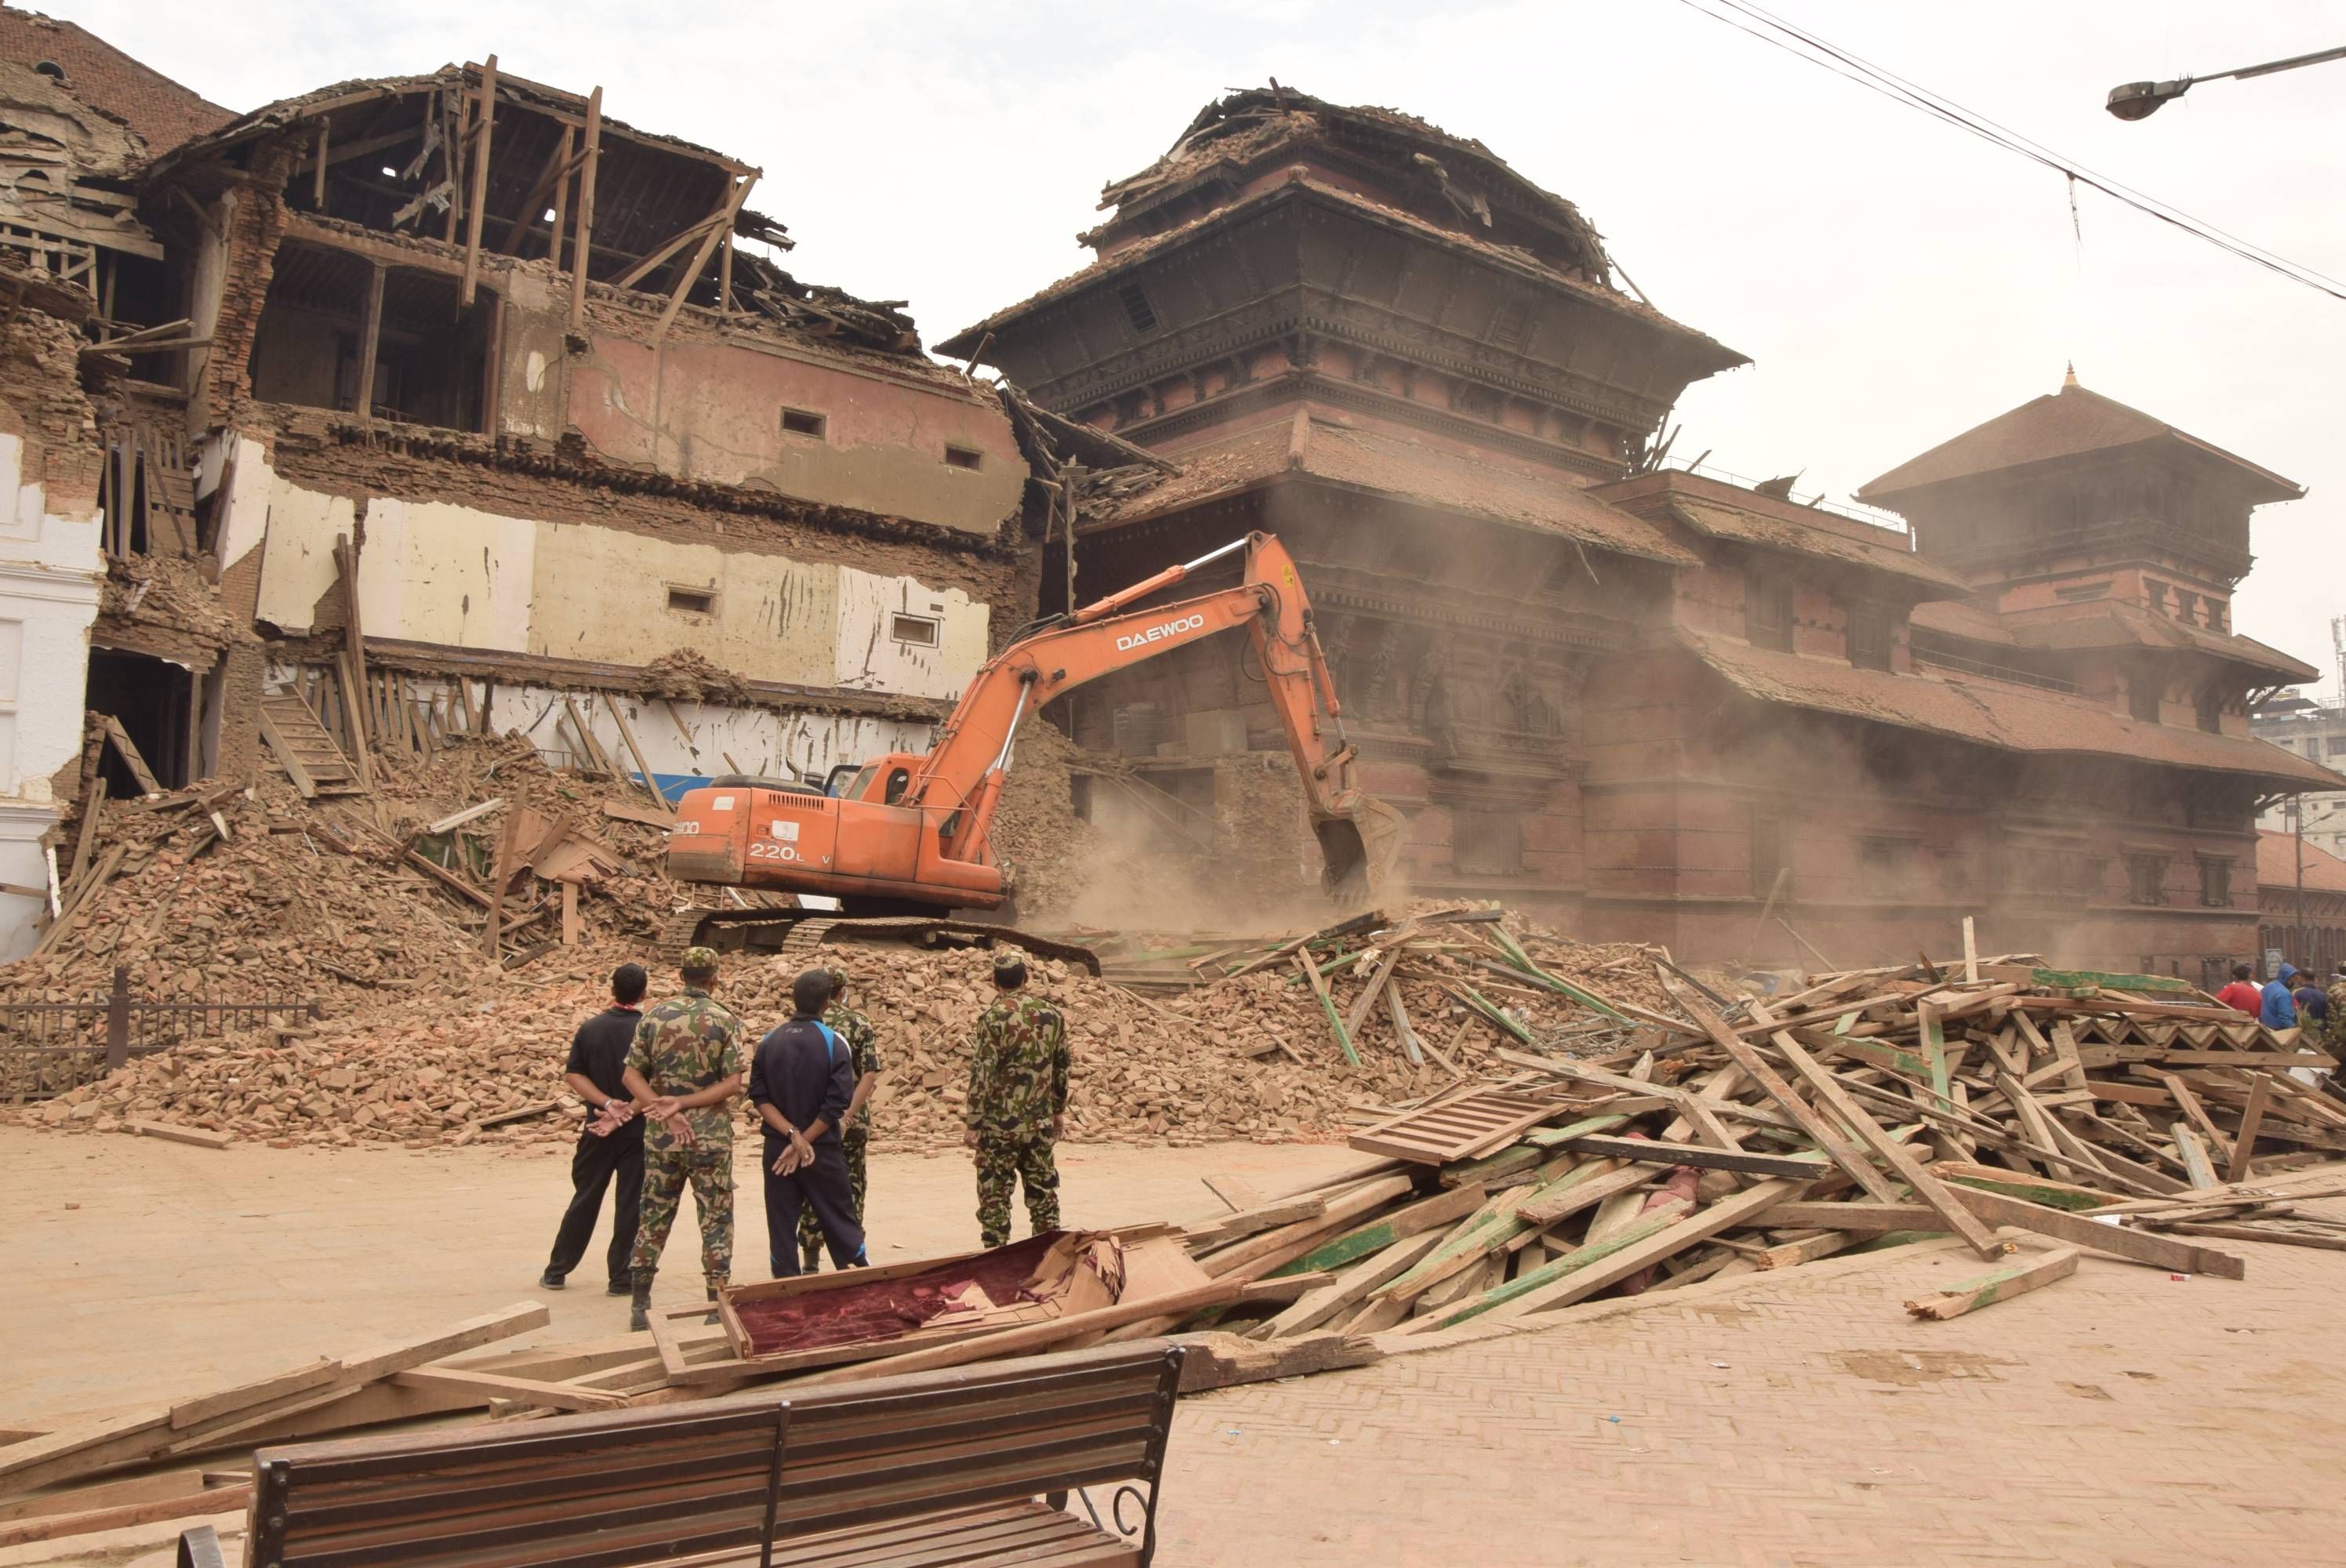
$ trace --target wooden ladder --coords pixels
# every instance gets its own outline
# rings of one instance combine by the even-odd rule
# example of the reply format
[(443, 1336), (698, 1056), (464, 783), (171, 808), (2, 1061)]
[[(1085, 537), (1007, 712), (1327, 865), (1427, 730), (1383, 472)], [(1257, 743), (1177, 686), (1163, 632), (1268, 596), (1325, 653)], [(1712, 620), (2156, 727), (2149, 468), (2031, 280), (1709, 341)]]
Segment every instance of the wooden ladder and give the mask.
[(304, 799), (368, 793), (352, 763), (304, 699), (294, 691), (263, 695), (260, 718), (262, 736)]

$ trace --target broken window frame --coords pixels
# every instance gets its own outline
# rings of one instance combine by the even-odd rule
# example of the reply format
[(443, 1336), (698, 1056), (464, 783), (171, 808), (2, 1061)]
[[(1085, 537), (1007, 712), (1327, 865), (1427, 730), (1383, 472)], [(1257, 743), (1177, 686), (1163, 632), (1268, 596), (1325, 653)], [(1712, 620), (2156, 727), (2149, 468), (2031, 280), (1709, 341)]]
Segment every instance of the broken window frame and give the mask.
[(716, 586), (669, 583), (666, 585), (666, 608), (671, 613), (715, 618), (719, 603), (719, 592)]
[[(935, 648), (942, 646), (943, 623), (941, 617), (904, 612), (890, 612), (889, 636), (892, 641), (907, 647)], [(918, 637), (903, 636), (903, 628), (907, 624), (918, 626), (925, 629), (927, 636)]]

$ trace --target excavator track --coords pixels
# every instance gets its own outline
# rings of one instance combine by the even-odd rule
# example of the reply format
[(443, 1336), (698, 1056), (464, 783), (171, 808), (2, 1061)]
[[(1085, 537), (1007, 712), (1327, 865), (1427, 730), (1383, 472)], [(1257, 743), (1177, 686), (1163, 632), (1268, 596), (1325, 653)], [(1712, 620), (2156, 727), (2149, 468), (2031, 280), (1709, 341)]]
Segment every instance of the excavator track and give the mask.
[(1097, 955), (1087, 946), (1009, 927), (944, 917), (914, 916), (852, 917), (823, 911), (708, 908), (678, 910), (664, 923), (659, 938), (662, 960), (673, 965), (688, 946), (708, 944), (723, 953), (773, 954), (813, 963), (825, 945), (900, 944), (919, 947), (1013, 945), (1038, 956), (1079, 964), (1096, 977), (1102, 972)]

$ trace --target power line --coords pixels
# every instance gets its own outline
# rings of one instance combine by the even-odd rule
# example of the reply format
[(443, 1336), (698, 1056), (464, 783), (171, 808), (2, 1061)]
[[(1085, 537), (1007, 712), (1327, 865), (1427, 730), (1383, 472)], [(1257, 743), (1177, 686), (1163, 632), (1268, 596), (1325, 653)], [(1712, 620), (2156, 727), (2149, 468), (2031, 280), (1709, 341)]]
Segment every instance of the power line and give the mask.
[(2123, 204), (2241, 259), (2338, 300), (2346, 300), (2346, 284), (2244, 239), (2108, 177), (2102, 176), (1963, 106), (1886, 71), (1742, 0), (1710, 0), (1731, 15), (1712, 9), (1699, 0), (1680, 0), (1698, 14), (1743, 32), (1798, 58), (2086, 185)]

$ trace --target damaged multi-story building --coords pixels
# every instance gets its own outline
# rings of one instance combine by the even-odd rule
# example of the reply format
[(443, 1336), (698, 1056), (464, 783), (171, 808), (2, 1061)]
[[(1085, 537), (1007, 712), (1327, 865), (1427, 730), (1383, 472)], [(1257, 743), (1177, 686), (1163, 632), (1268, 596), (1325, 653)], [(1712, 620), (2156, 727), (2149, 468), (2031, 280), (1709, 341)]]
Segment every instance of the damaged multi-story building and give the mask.
[[(2233, 630), (2229, 593), (2248, 569), (2249, 510), (2303, 493), (2288, 480), (2072, 382), (1890, 471), (1859, 493), (1912, 524), (1791, 501), (1790, 484), (1746, 486), (1664, 463), (1668, 416), (1687, 385), (1746, 361), (1638, 296), (1586, 218), (1477, 144), (1392, 110), (1340, 107), (1276, 86), (1210, 103), (1153, 167), (1106, 188), (1089, 265), (942, 345), (1001, 368), (1043, 405), (1178, 461), (1179, 476), (1089, 498), (1052, 535), (1042, 606), (1115, 588), (1255, 527), (1279, 532), (1307, 572), (1371, 787), (1410, 815), (1410, 863), (1420, 892), (1505, 899), (1589, 936), (1656, 940), (1684, 954), (1849, 962), (1949, 944), (1962, 914), (1979, 915), (1986, 944), (2201, 978), (2256, 942), (2254, 815), (2261, 797), (2335, 783), (2329, 771), (2249, 738), (2250, 696), (2317, 672)], [(1122, 750), (1201, 809), (1250, 771), (1232, 757), (1274, 742), (1274, 718), (1228, 654), (1200, 647), (1079, 693), (1064, 721), (1086, 745)]]
[[(81, 791), (144, 792), (279, 767), (321, 793), (456, 732), (520, 733), (556, 763), (682, 783), (726, 774), (811, 777), (879, 751), (923, 748), (974, 669), (1017, 627), (1262, 527), (1302, 562), (1369, 787), (1403, 810), (1419, 892), (1506, 899), (1589, 936), (1655, 939), (1684, 956), (1855, 960), (1947, 942), (1959, 915), (1979, 914), (1986, 945), (2198, 975), (2256, 943), (2253, 814), (2261, 800), (2341, 781), (2247, 733), (2251, 699), (2314, 673), (2229, 626), (2252, 507), (2300, 494), (2289, 481), (2077, 385), (2035, 400), (1874, 480), (1867, 516), (1669, 463), (1664, 431), (1685, 388), (1746, 361), (1639, 296), (1587, 218), (1481, 147), (1397, 112), (1339, 107), (1278, 87), (1211, 104), (1153, 168), (1107, 188), (1092, 264), (944, 345), (1015, 380), (996, 389), (927, 357), (903, 306), (799, 282), (780, 262), (790, 236), (751, 206), (754, 166), (607, 116), (602, 100), (477, 64), (341, 84), (234, 116), (67, 25), (0, 8), (0, 153), (18, 165), (0, 215), (0, 953), (21, 952), (56, 887), (60, 815)], [(1097, 822), (1119, 807), (1211, 842), (1247, 899), (1307, 884), (1313, 862), (1275, 718), (1229, 647), (1198, 647), (1124, 673), (1045, 711), (1105, 760), (1069, 787)]]
[[(0, 942), (21, 952), (50, 878), (39, 840), (85, 779), (123, 793), (250, 774), (280, 753), (334, 743), (355, 773), (379, 746), (422, 748), (457, 730), (519, 732), (557, 761), (679, 780), (733, 773), (787, 777), (886, 749), (921, 749), (1000, 628), (1025, 620), (1020, 527), (1030, 470), (1000, 395), (923, 355), (913, 322), (895, 307), (798, 282), (776, 260), (789, 236), (749, 205), (754, 167), (603, 114), (602, 100), (500, 74), (494, 58), (422, 76), (349, 82), (197, 128), (169, 148), (126, 148), (102, 168), (109, 238), (93, 270), (5, 234), (21, 307), (11, 319), (0, 458), (18, 469), (11, 602), (50, 596), (67, 613), (19, 618), (0, 694), (10, 811)], [(37, 102), (4, 117), (20, 139), (43, 135)]]

